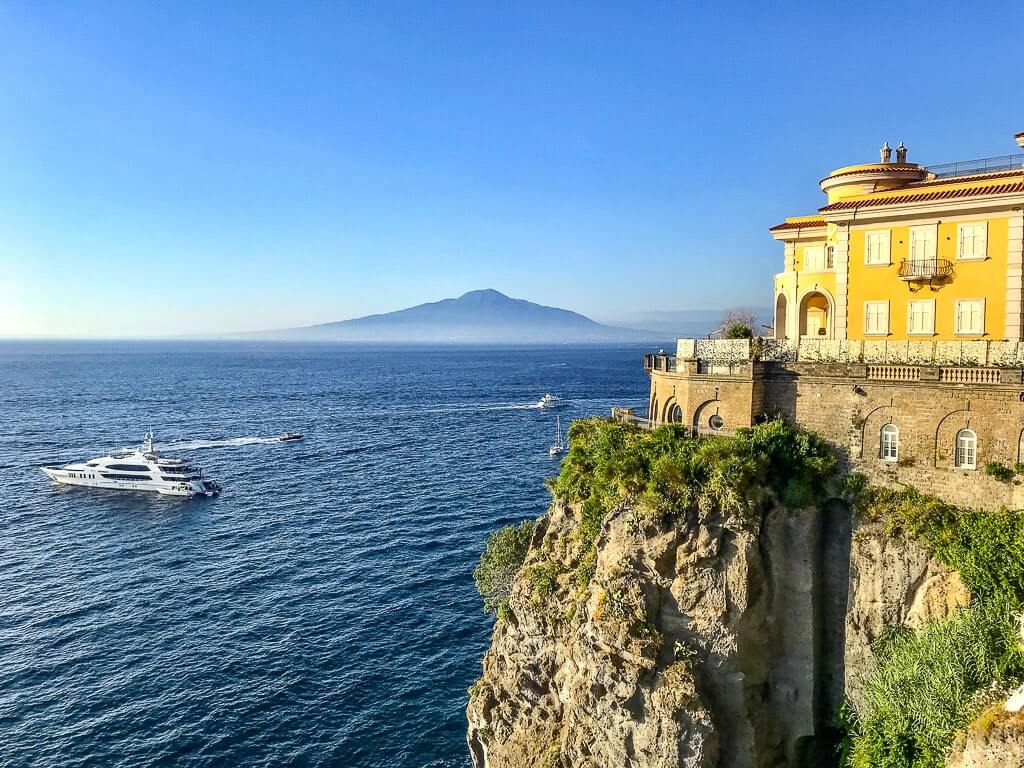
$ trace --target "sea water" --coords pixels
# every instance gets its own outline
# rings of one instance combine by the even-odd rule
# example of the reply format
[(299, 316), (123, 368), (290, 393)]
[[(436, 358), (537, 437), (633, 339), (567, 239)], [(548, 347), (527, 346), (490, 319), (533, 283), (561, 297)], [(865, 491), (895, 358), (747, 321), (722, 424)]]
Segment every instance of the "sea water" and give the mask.
[[(550, 499), (542, 481), (558, 469), (546, 448), (554, 441), (555, 415), (534, 405), (548, 391), (571, 401), (559, 411), (564, 429), (572, 418), (608, 414), (614, 404), (642, 408), (648, 391), (639, 347), (475, 348), (262, 343), (8, 342), (0, 344), (0, 766), (343, 766), (347, 768), (414, 768), (467, 765), (464, 706), (492, 630), (471, 577), (488, 531), (544, 512)], [(40, 463), (93, 457), (140, 442), (151, 427), (159, 449), (187, 456), (225, 488), (218, 498), (187, 500), (150, 494), (55, 486), (37, 468)], [(284, 444), (272, 438), (285, 431), (304, 432), (305, 440)]]

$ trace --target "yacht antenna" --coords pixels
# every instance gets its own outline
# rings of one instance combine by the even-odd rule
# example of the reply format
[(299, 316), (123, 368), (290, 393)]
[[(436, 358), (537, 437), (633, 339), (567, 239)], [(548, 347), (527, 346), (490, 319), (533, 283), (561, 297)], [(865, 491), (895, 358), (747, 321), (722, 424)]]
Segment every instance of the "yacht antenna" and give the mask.
[(145, 441), (146, 453), (150, 453), (150, 454), (154, 452), (153, 441), (154, 438), (153, 433), (151, 428), (146, 434), (145, 438), (146, 442)]

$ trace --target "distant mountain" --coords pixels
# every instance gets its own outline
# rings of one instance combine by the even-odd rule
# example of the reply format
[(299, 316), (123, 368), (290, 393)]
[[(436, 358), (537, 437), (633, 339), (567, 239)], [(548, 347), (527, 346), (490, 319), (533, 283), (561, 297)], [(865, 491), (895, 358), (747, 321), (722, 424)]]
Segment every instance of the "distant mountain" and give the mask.
[(475, 290), (458, 297), (420, 305), (397, 311), (318, 325), (246, 335), (277, 339), (312, 340), (447, 342), (504, 342), (545, 343), (619, 341), (662, 341), (666, 334), (635, 328), (621, 328), (600, 324), (576, 312), (511, 298), (495, 290)]

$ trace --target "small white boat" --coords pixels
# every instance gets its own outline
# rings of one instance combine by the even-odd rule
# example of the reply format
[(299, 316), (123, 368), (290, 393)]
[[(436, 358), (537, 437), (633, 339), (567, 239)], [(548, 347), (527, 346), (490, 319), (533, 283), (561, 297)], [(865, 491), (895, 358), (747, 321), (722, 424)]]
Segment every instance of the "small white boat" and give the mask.
[(560, 417), (556, 416), (556, 441), (550, 446), (548, 451), (550, 456), (554, 457), (563, 453), (565, 449), (562, 439), (560, 425)]
[(285, 442), (301, 440), (304, 437), (302, 433), (296, 433), (286, 432), (279, 437), (280, 442)]
[(152, 432), (147, 432), (144, 445), (134, 450), (120, 452), (83, 462), (74, 462), (63, 465), (44, 465), (40, 469), (57, 483), (109, 489), (150, 491), (165, 495), (191, 497), (217, 495), (221, 489), (218, 483), (204, 477), (201, 469), (189, 465), (182, 459), (162, 456), (154, 448), (154, 438)]
[(565, 405), (565, 401), (558, 397), (551, 394), (544, 394), (538, 402), (537, 407), (541, 409), (560, 407)]

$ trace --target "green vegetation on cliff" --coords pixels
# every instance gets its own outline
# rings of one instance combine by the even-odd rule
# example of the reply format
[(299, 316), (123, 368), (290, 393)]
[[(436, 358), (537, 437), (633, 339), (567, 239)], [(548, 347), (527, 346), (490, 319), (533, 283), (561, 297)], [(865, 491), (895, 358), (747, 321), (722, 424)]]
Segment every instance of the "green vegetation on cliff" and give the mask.
[(1019, 511), (1002, 508), (991, 510), (958, 507), (909, 487), (897, 489), (867, 487), (858, 494), (855, 503), (856, 510), (863, 519), (884, 524), (888, 536), (906, 535), (922, 543), (932, 555), (959, 573), (973, 595), (982, 601), (999, 596), (1019, 604), (1024, 600), (1024, 515)]
[(485, 549), (474, 572), (474, 577), (478, 590), (484, 599), (484, 610), (500, 615), (504, 612), (515, 575), (524, 563), (536, 525), (533, 520), (525, 520), (517, 526), (507, 526), (492, 533), (488, 538)]
[[(650, 516), (678, 516), (692, 510), (703, 514), (715, 510), (744, 517), (754, 516), (769, 491), (790, 507), (808, 506), (821, 498), (835, 467), (835, 457), (824, 441), (779, 419), (738, 432), (733, 436), (694, 436), (681, 425), (665, 425), (651, 431), (606, 419), (575, 420), (569, 429), (569, 449), (552, 488), (555, 498), (580, 510), (576, 535), (583, 553), (576, 567), (576, 583), (582, 589), (588, 585), (596, 564), (596, 542), (605, 518), (623, 503), (631, 503)], [(497, 613), (506, 602), (513, 577), (524, 560), (533, 529), (531, 524), (529, 531), (509, 526), (491, 535), (475, 573), (478, 588), (485, 599), (485, 609)], [(553, 577), (549, 569), (534, 567), (530, 575), (536, 597), (541, 598), (550, 590)]]
[(769, 488), (786, 505), (799, 508), (820, 499), (835, 467), (835, 456), (822, 440), (779, 419), (738, 432), (733, 436), (694, 436), (681, 425), (664, 425), (652, 431), (606, 420), (590, 419), (574, 422), (569, 430), (570, 448), (552, 489), (557, 499), (569, 504), (578, 504), (581, 511), (577, 535), (585, 552), (577, 568), (577, 584), (582, 588), (590, 582), (596, 558), (596, 541), (604, 519), (622, 503), (634, 504), (650, 516), (678, 516), (692, 509), (704, 513), (714, 510), (746, 517), (754, 514)]
[(972, 594), (974, 603), (943, 622), (929, 622), (918, 632), (894, 627), (875, 644), (877, 667), (865, 678), (859, 704), (846, 710), (846, 724), (849, 734), (846, 764), (854, 768), (941, 768), (955, 735), (996, 698), (1024, 677), (1024, 658), (1019, 647), (1017, 615), (1024, 606), (1024, 514), (1006, 509), (985, 510), (956, 507), (907, 487), (900, 489), (865, 487), (858, 492), (855, 503), (860, 519), (882, 524), (885, 536), (907, 536), (921, 543), (933, 556), (958, 572)]

